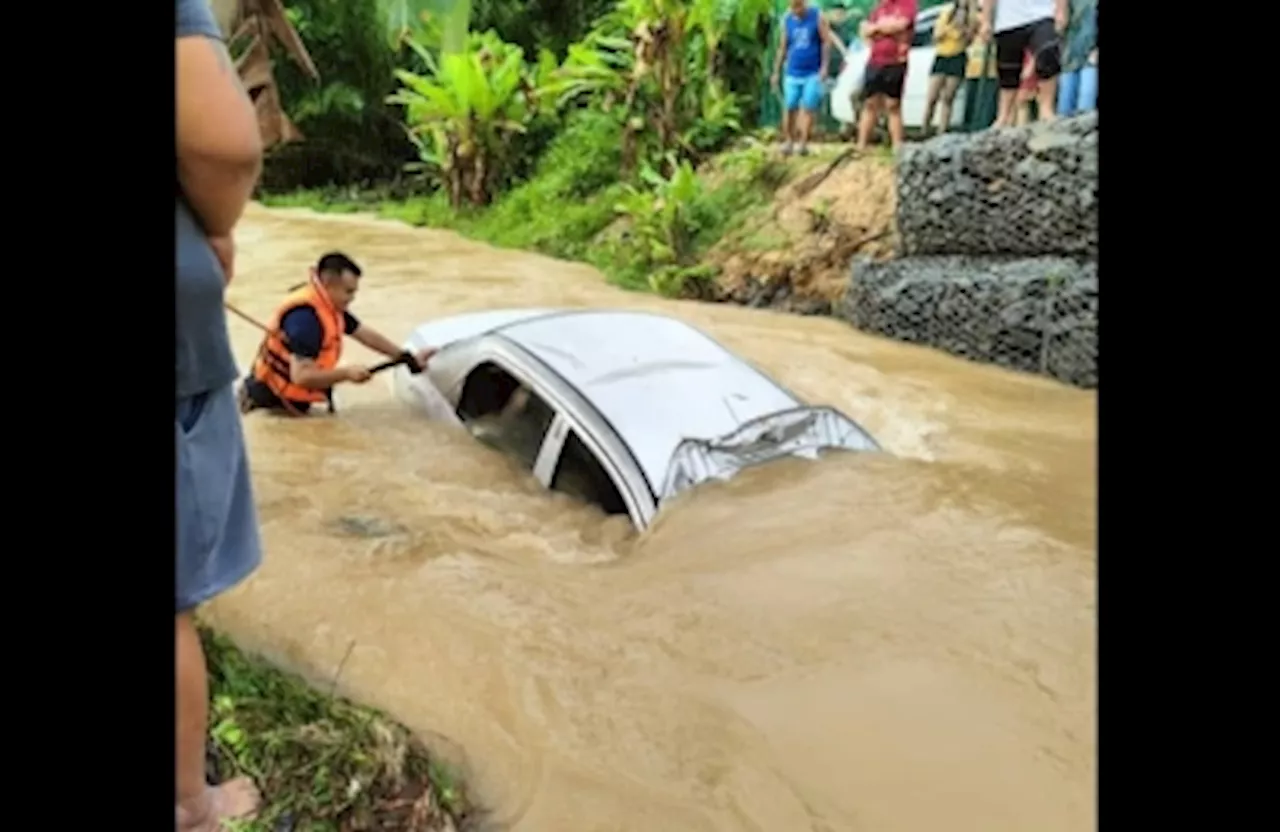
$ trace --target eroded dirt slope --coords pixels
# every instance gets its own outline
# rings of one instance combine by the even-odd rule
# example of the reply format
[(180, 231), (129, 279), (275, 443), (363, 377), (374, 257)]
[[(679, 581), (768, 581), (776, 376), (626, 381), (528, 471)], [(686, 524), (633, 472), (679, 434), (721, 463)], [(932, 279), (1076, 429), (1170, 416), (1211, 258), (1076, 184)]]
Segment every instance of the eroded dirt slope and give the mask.
[(720, 269), (718, 287), (721, 298), (756, 306), (784, 306), (800, 312), (823, 313), (841, 295), (847, 282), (850, 259), (857, 254), (884, 259), (892, 256), (896, 247), (894, 170), (890, 161), (881, 155), (858, 157), (848, 150), (839, 150), (815, 161), (811, 170), (778, 189), (771, 203), (750, 216), (713, 248), (706, 260)]

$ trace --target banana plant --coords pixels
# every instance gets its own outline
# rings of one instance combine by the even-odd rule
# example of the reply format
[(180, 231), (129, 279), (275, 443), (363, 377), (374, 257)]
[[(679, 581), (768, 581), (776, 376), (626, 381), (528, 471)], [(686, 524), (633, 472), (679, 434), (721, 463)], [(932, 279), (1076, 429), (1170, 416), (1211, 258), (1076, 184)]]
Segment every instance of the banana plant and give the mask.
[(549, 91), (558, 96), (557, 105), (563, 107), (578, 99), (595, 97), (599, 99), (603, 109), (609, 110), (615, 101), (624, 95), (628, 86), (628, 80), (634, 62), (632, 44), (629, 38), (598, 30), (590, 33), (582, 40), (569, 46), (568, 53), (555, 78), (548, 86)]
[[(621, 100), (623, 112), (623, 158), (628, 167), (639, 159), (635, 148), (643, 132), (653, 137), (661, 154), (678, 147), (693, 155), (714, 143), (709, 139), (740, 128), (738, 100), (727, 91), (716, 75), (718, 49), (729, 32), (752, 33), (761, 18), (771, 13), (773, 0), (619, 0), (612, 14), (606, 16), (592, 33), (571, 48), (554, 87), (562, 106), (582, 97), (595, 97), (605, 109)], [(696, 125), (699, 116), (712, 116), (716, 125)]]
[(538, 81), (554, 72), (555, 58), (544, 52), (533, 69), (526, 65), (521, 48), (504, 42), (492, 32), (470, 35), (462, 52), (434, 54), (411, 36), (405, 43), (418, 54), (428, 71), (423, 76), (401, 69), (395, 72), (402, 87), (388, 101), (404, 106), (408, 133), (420, 152), (419, 168), (439, 172), (455, 209), (465, 201), (477, 206), (488, 203), (510, 155), (513, 139), (526, 132), (529, 123), (544, 105)]

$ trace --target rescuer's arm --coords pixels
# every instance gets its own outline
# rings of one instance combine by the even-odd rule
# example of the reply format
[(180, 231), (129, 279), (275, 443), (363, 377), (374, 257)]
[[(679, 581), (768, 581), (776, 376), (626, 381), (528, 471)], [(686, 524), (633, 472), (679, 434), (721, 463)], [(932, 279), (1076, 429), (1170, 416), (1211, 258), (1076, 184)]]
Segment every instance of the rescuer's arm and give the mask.
[[(399, 358), (405, 355), (405, 350), (369, 326), (361, 324), (352, 316), (347, 314), (347, 320), (348, 334), (361, 344), (390, 358)], [(419, 368), (425, 368), (428, 360), (436, 352), (436, 348), (428, 348), (412, 354)]]
[(183, 194), (210, 237), (229, 235), (249, 199), (261, 169), (263, 150), (254, 105), (245, 92), (205, 0), (182, 0), (178, 3), (176, 49), (176, 129), (177, 177)]
[(280, 325), (286, 346), (290, 352), (290, 378), (295, 384), (309, 389), (324, 390), (343, 382), (361, 383), (368, 380), (371, 376), (367, 368), (358, 366), (339, 367), (327, 370), (321, 368), (315, 363), (320, 353), (323, 340), (323, 331), (319, 318), (313, 308), (299, 307), (288, 312), (283, 318)]
[(350, 334), (355, 340), (365, 346), (390, 358), (399, 357), (403, 351), (401, 347), (368, 325), (359, 324)]
[(325, 390), (343, 382), (363, 383), (371, 378), (368, 368), (357, 366), (338, 367), (332, 370), (324, 370), (319, 368), (312, 359), (303, 358), (292, 354), (290, 364), (291, 378), (294, 383), (302, 387), (315, 390)]

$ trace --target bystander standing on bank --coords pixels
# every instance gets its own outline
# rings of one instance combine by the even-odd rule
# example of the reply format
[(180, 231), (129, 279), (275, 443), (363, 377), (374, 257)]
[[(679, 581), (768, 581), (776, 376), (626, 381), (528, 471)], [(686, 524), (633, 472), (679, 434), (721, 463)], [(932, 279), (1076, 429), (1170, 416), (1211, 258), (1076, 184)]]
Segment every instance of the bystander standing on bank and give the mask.
[(1070, 16), (1065, 37), (1063, 56), (1063, 71), (1059, 82), (1057, 110), (1059, 116), (1066, 117), (1097, 109), (1098, 77), (1097, 16), (1098, 0), (1070, 0)]
[(929, 81), (923, 128), (925, 138), (931, 133), (935, 108), (940, 108), (940, 131), (945, 132), (951, 128), (953, 107), (961, 82), (966, 76), (967, 55), (966, 50), (976, 32), (976, 21), (971, 11), (972, 0), (958, 0), (943, 7), (935, 21), (933, 35), (935, 47), (935, 57)]
[(238, 373), (230, 344), (223, 304), (225, 283), (233, 279), (235, 258), (233, 231), (251, 195), (261, 170), (263, 150), (255, 107), (242, 85), (207, 0), (176, 0), (176, 43), (175, 64), (177, 201), (176, 212), (175, 569), (176, 624), (175, 745), (175, 803), (177, 832), (220, 832), (228, 821), (255, 813), (260, 798), (252, 781), (244, 777), (211, 786), (207, 781), (205, 759), (208, 730), (208, 670), (195, 619), (196, 608), (244, 580), (261, 562), (261, 545), (244, 441), (233, 385)]

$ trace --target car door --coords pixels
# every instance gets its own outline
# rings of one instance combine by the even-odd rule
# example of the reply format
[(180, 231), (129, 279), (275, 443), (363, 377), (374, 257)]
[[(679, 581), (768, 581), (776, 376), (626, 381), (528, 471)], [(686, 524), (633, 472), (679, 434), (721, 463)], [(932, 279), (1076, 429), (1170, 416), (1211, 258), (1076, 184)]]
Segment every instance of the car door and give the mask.
[(555, 397), (549, 394), (536, 369), (521, 360), (521, 355), (482, 343), (467, 359), (467, 367), (447, 389), (456, 390), (455, 414), (473, 437), (518, 462), (522, 468), (536, 475), (547, 435), (556, 417)]
[(506, 347), (500, 339), (479, 346), (461, 383), (455, 412), (475, 438), (516, 461), (544, 486), (596, 504), (608, 513), (629, 515), (637, 528), (644, 529), (656, 508), (641, 474), (628, 452), (585, 399), (520, 350)]
[(563, 411), (556, 416), (548, 432), (533, 473), (544, 486), (597, 506), (608, 515), (627, 515), (639, 531), (645, 529), (656, 511), (656, 505), (646, 480), (617, 437), (602, 438), (601, 432), (584, 429), (581, 423), (595, 421), (586, 414), (576, 414), (589, 417), (580, 419)]

